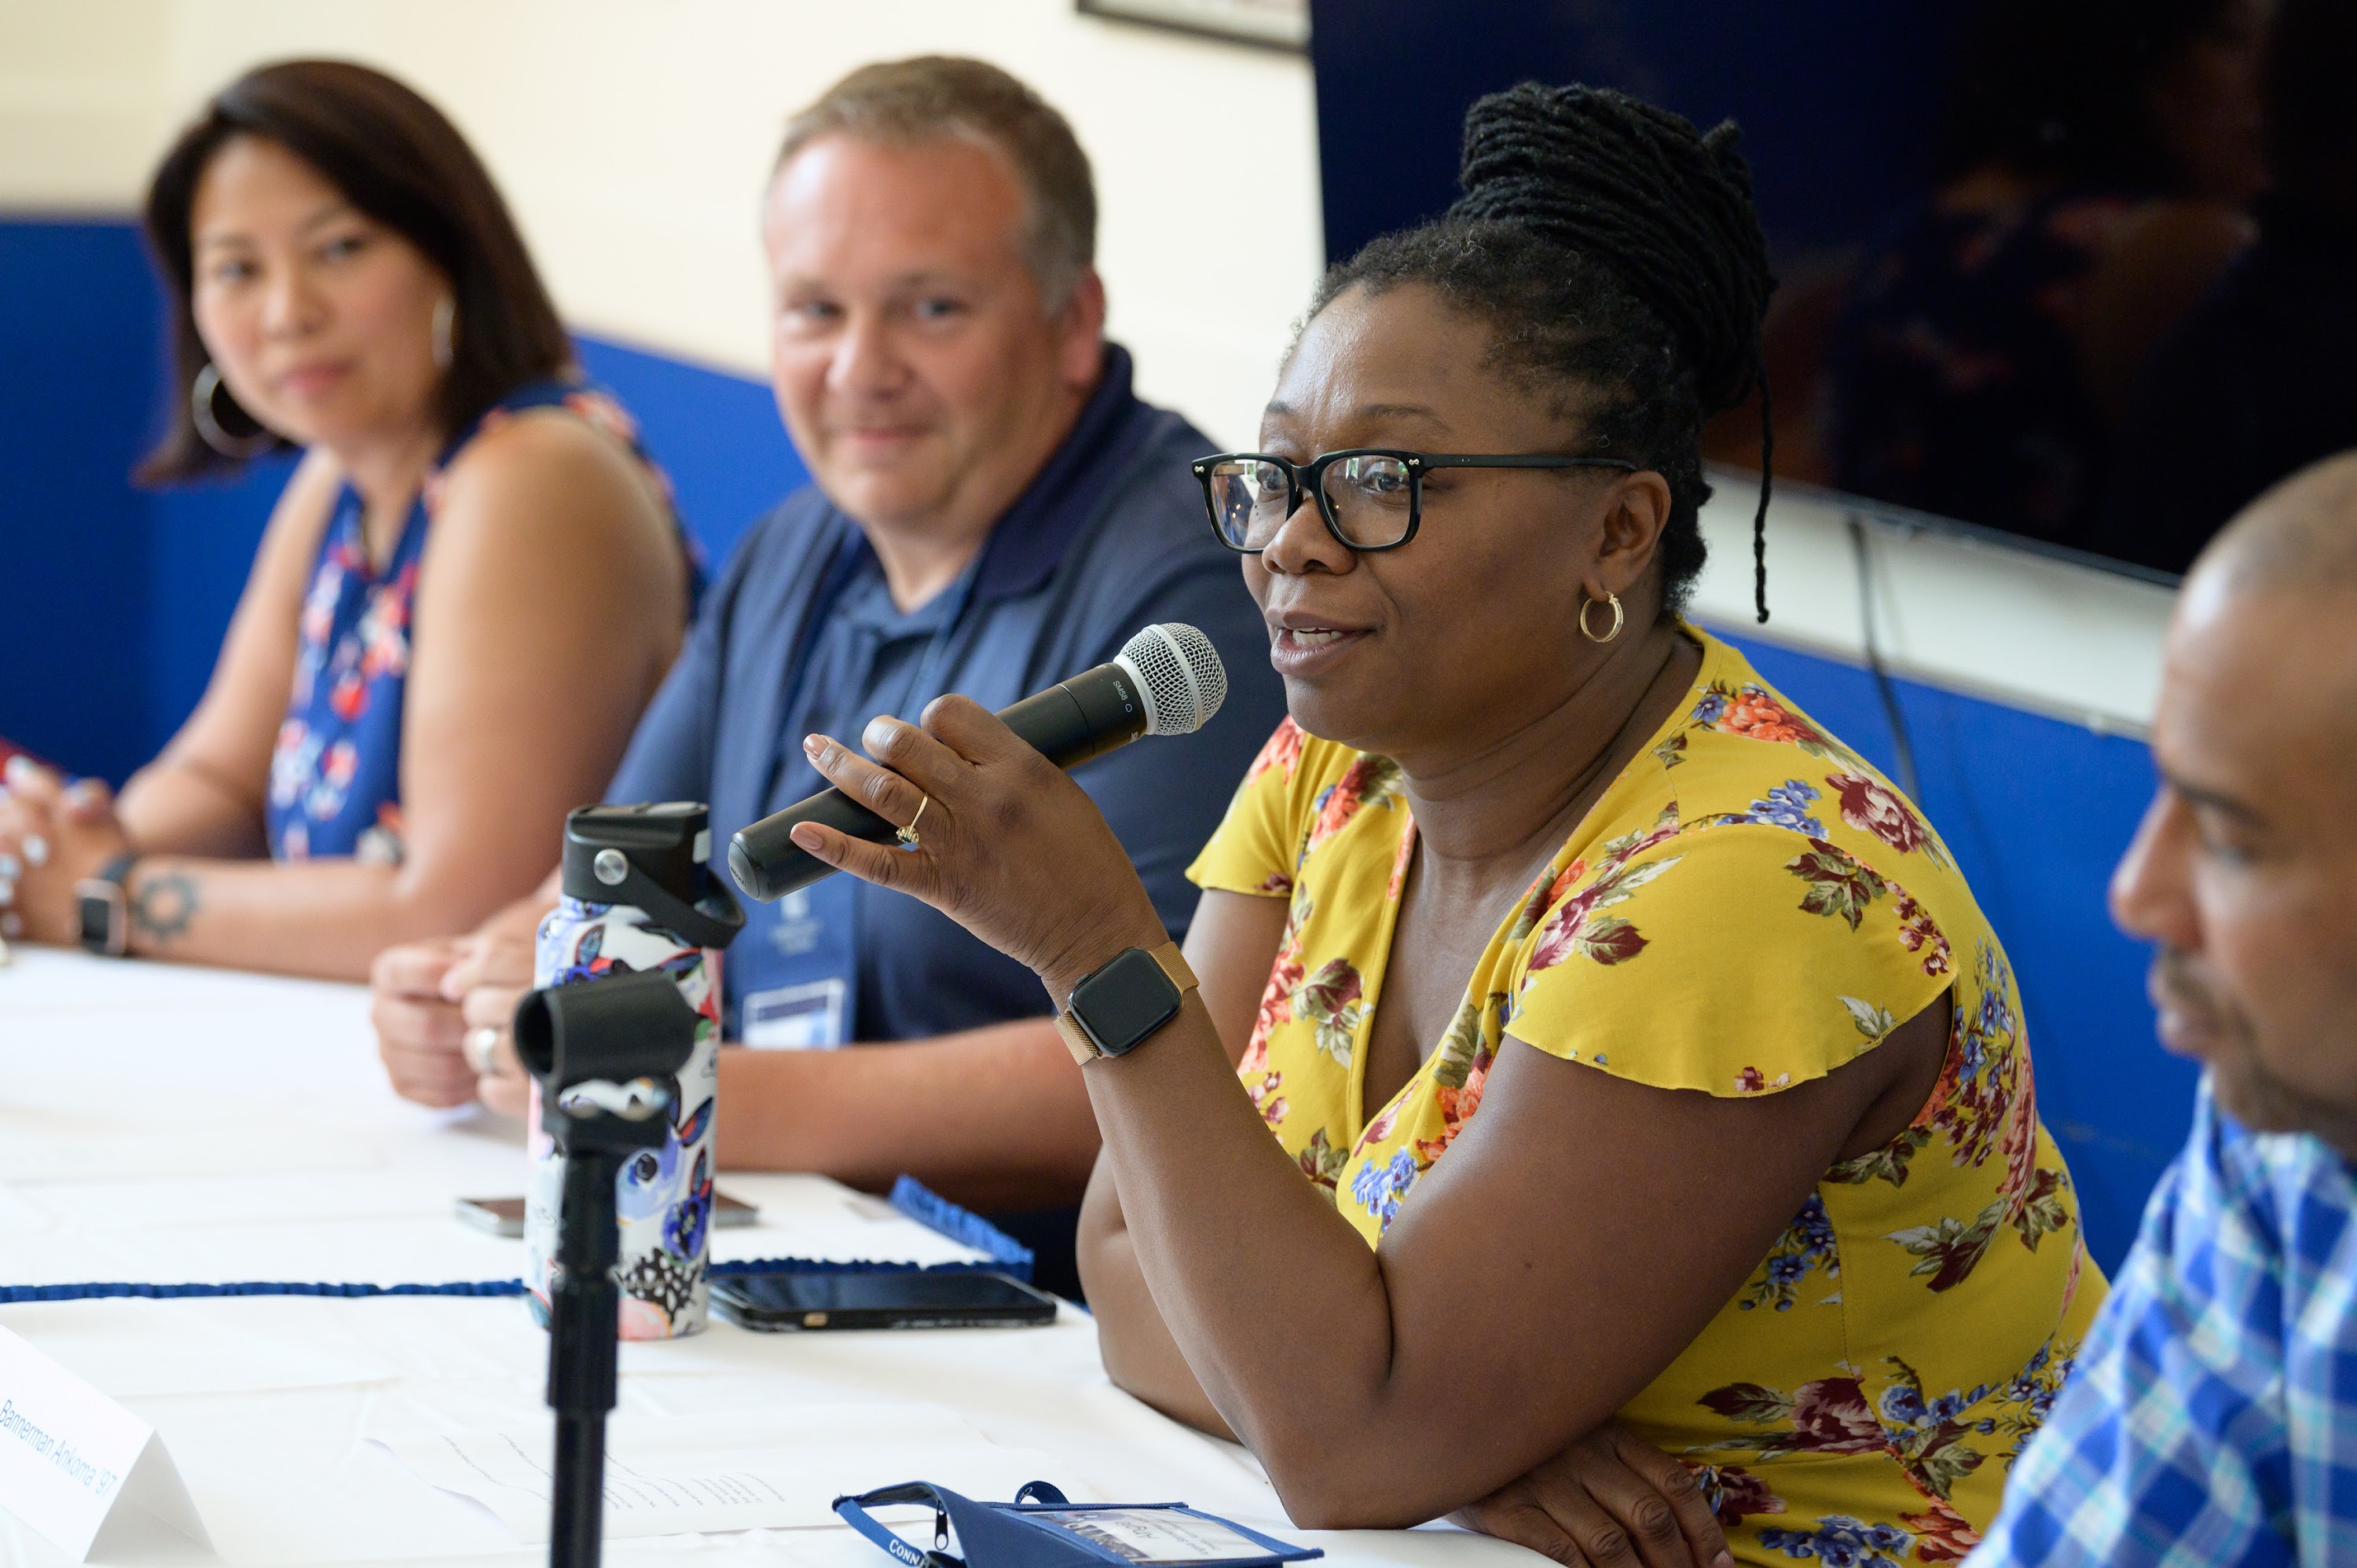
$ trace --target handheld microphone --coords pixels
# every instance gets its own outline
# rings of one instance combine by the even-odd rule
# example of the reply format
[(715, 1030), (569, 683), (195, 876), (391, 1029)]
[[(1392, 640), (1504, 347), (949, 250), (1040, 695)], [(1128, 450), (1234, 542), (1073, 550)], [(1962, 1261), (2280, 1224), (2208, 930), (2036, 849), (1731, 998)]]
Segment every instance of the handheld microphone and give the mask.
[[(997, 718), (1060, 768), (1071, 769), (1147, 735), (1187, 735), (1200, 728), (1218, 712), (1227, 692), (1223, 665), (1209, 638), (1193, 626), (1166, 622), (1148, 627), (1132, 638), (1114, 659), (999, 711)], [(727, 857), (733, 878), (748, 897), (767, 903), (818, 880), (834, 870), (801, 849), (788, 836), (796, 824), (813, 821), (870, 843), (889, 843), (897, 837), (899, 828), (832, 788), (748, 826), (732, 837)]]

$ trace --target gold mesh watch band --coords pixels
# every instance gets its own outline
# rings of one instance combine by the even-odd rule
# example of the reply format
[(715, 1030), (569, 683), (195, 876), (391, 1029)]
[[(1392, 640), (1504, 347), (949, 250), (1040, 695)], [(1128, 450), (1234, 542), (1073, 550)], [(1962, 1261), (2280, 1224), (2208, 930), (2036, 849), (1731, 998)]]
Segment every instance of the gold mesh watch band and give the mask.
[[(1185, 993), (1199, 988), (1200, 982), (1185, 961), (1178, 943), (1171, 940), (1148, 953), (1181, 993), (1182, 1004)], [(1055, 1020), (1056, 1026), (1075, 1061), (1083, 1066), (1101, 1058), (1104, 1055), (1067, 1008), (1058, 1014)]]

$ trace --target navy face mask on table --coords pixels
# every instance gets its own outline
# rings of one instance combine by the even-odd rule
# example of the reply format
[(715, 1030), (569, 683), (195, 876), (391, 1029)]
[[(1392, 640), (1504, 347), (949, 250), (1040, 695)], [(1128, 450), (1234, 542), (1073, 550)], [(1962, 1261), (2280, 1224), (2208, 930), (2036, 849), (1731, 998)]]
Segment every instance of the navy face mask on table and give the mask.
[[(1113, 1505), (1071, 1504), (1059, 1488), (1042, 1481), (1028, 1483), (1011, 1503), (978, 1501), (920, 1480), (834, 1499), (834, 1509), (846, 1522), (908, 1568), (1258, 1568), (1320, 1557), (1323, 1550), (1295, 1546), (1180, 1504)], [(899, 1504), (924, 1504), (935, 1509), (934, 1547), (928, 1552), (909, 1543), (872, 1517), (867, 1509)], [(963, 1558), (946, 1551), (952, 1530)]]

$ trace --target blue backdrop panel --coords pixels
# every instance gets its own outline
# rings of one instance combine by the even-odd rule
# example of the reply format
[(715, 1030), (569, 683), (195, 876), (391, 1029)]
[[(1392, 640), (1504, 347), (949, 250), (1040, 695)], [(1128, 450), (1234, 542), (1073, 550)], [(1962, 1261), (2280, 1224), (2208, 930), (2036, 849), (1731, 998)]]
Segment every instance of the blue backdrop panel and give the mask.
[(127, 225), (36, 221), (0, 222), (0, 431), (5, 433), (7, 473), (0, 486), (0, 734), (86, 770), (118, 778), (145, 757), (153, 731), (146, 683), (152, 607), (145, 562), (146, 514), (143, 499), (124, 479), (150, 427), (158, 335), (153, 285), (138, 243)]
[(746, 527), (808, 479), (806, 471), (784, 429), (767, 383), (591, 338), (576, 339), (584, 367), (592, 379), (610, 388), (639, 419), (646, 444), (673, 479), (681, 513), (704, 546), (716, 571)]

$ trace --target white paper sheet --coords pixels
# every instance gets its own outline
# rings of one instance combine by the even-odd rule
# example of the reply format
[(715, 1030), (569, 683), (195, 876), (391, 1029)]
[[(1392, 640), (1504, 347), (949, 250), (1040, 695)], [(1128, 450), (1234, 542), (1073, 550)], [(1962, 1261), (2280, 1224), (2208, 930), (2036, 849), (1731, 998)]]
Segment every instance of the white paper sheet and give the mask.
[[(1009, 1498), (1028, 1480), (1054, 1477), (1058, 1463), (1039, 1451), (997, 1445), (947, 1411), (917, 1404), (800, 1406), (776, 1414), (615, 1419), (608, 1428), (605, 1531), (611, 1538), (834, 1525), (833, 1498), (909, 1480), (925, 1479), (979, 1498)], [(522, 1542), (546, 1541), (550, 1525), (552, 1426), (543, 1423), (530, 1427), (377, 1440), (420, 1479), (484, 1505)]]

